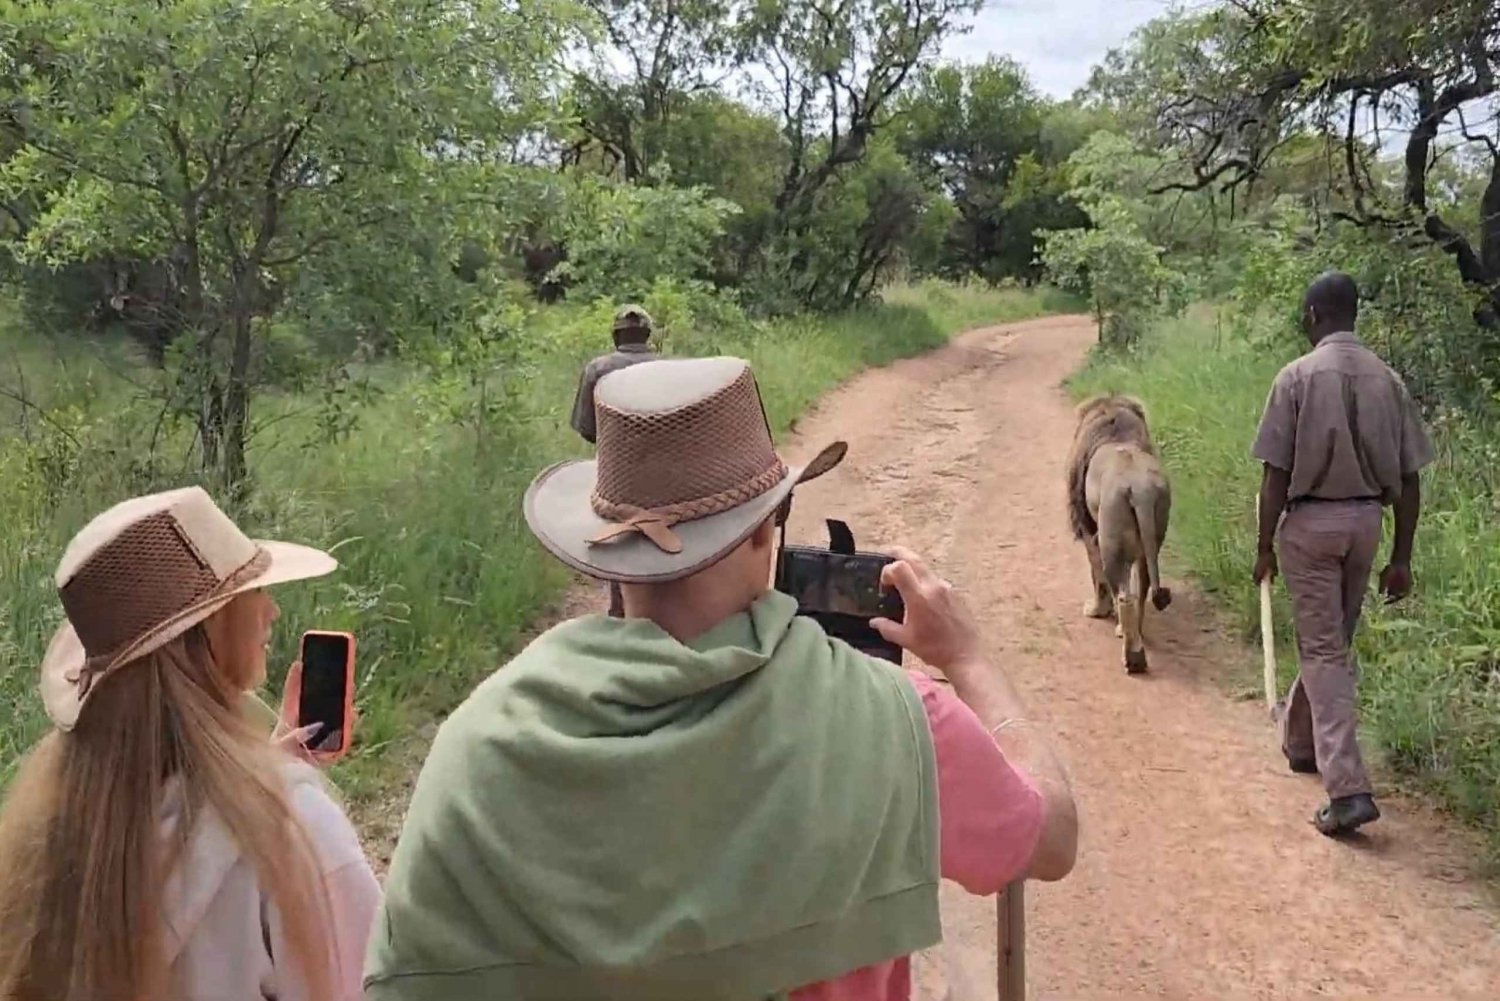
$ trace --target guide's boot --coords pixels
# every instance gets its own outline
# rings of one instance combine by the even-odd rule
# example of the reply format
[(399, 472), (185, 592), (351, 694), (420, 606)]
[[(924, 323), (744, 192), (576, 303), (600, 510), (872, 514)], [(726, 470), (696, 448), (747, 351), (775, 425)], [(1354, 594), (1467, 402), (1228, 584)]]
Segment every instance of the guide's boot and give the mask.
[(1372, 795), (1367, 793), (1333, 799), (1313, 816), (1313, 822), (1320, 833), (1332, 837), (1354, 832), (1361, 826), (1379, 819), (1381, 815)]

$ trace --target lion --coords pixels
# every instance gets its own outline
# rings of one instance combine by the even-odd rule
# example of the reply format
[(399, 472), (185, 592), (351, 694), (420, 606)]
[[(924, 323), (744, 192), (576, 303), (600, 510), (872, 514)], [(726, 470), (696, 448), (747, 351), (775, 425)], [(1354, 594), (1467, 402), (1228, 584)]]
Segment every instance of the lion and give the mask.
[(1155, 452), (1142, 403), (1132, 398), (1118, 395), (1096, 397), (1081, 404), (1077, 411), (1077, 425), (1067, 465), (1067, 507), (1074, 537), (1084, 544), (1090, 563), (1092, 597), (1083, 610), (1091, 618), (1119, 617), (1117, 633), (1124, 639), (1124, 665), (1130, 674), (1145, 672), (1148, 665), (1142, 637), (1145, 599), (1161, 611), (1171, 605), (1171, 591), (1162, 585), (1157, 560), (1166, 536), (1171, 504), (1170, 485)]

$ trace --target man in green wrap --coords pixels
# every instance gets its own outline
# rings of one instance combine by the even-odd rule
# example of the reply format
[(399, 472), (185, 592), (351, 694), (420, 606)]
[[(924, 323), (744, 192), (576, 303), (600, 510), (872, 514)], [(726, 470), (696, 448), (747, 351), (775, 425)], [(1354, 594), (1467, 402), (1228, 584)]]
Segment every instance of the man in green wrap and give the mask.
[(777, 522), (796, 484), (831, 471), (845, 451), (837, 444), (798, 470), (776, 456), (753, 372), (738, 358), (647, 362), (604, 377), (597, 388), (598, 458), (544, 471), (525, 495), (525, 518), (543, 545), (571, 568), (622, 585), (626, 617), (591, 616), (554, 627), (481, 685), (441, 728), (414, 791), (369, 950), (364, 984), (370, 1001), (699, 1001), (760, 999), (903, 1001), (910, 993), (909, 955), (940, 941), (937, 884), (945, 876), (978, 893), (995, 893), (1016, 878), (1059, 879), (1072, 868), (1077, 817), (1064, 775), (1003, 676), (982, 657), (976, 624), (950, 586), (908, 553), (886, 571), (907, 604), (904, 623), (876, 622), (883, 634), (946, 674), (952, 690), (830, 639), (785, 596), (769, 589)]

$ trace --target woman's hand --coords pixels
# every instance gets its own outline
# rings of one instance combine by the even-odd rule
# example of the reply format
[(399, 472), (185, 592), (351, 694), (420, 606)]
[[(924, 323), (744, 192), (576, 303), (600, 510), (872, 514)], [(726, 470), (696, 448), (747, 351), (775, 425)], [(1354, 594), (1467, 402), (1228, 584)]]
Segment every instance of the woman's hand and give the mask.
[[(309, 747), (307, 742), (317, 733), (322, 724), (316, 723), (300, 726), (299, 710), (303, 667), (299, 660), (290, 666), (284, 685), (276, 727), (272, 739), (273, 744), (291, 755), (317, 767), (326, 767), (340, 760), (349, 749), (343, 743), (341, 730), (330, 731), (316, 747)], [(348, 728), (352, 733), (352, 725), (357, 719), (357, 710)], [(338, 750), (323, 750), (327, 746)]]

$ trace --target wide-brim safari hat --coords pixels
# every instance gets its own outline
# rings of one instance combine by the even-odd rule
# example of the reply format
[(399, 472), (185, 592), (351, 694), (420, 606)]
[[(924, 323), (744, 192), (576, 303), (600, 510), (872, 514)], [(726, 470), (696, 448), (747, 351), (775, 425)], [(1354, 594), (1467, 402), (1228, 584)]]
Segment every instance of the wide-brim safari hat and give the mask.
[(57, 728), (72, 730), (86, 701), (98, 692), (102, 679), (174, 640), (243, 593), (281, 583), (324, 576), (339, 566), (331, 555), (306, 546), (247, 538), (200, 487), (191, 487), (128, 500), (99, 515), (75, 536), (63, 554), (55, 579), (67, 620), (51, 640), (42, 664), (40, 686), (46, 710)]
[(776, 453), (758, 387), (748, 362), (735, 358), (649, 361), (605, 376), (596, 388), (597, 459), (558, 464), (543, 472), (525, 494), (524, 511), (528, 524), (543, 546), (566, 564), (593, 578), (622, 583), (657, 583), (682, 579), (710, 566), (734, 550), (778, 511), (796, 485), (826, 473), (841, 461), (848, 447), (840, 441), (829, 446), (804, 468), (788, 467)]

